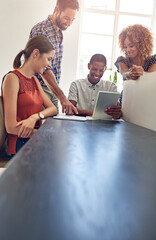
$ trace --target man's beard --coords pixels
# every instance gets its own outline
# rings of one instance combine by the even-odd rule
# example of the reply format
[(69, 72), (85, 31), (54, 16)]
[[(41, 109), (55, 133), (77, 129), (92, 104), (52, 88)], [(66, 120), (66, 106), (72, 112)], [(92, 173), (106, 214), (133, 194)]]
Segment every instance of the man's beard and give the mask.
[(56, 23), (58, 28), (63, 31), (67, 29), (68, 27), (65, 23), (61, 23), (60, 16), (60, 14), (56, 19)]

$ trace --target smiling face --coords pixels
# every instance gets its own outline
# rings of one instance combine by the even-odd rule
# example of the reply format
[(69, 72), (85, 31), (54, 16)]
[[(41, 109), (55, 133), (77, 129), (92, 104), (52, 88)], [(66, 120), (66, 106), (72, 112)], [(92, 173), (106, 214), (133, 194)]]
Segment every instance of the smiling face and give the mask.
[(53, 58), (54, 54), (54, 50), (51, 51), (47, 53), (41, 54), (39, 52), (37, 60), (35, 64), (35, 72), (40, 74), (44, 74), (43, 73), (47, 67), (51, 67), (51, 62)]
[(59, 8), (57, 8), (56, 11), (57, 11), (57, 15), (55, 20), (56, 24), (62, 31), (65, 30), (71, 25), (75, 18), (77, 11), (77, 10), (69, 8), (64, 9), (66, 10), (60, 11)]
[(98, 83), (102, 77), (106, 69), (106, 67), (104, 63), (102, 62), (92, 62), (94, 63), (89, 63), (88, 65), (88, 69), (90, 70), (89, 72), (88, 79), (90, 83), (94, 85)]
[(128, 37), (127, 37), (124, 42), (124, 49), (123, 50), (125, 51), (126, 57), (128, 57), (132, 59), (137, 57), (138, 53), (138, 51), (135, 45), (130, 41)]

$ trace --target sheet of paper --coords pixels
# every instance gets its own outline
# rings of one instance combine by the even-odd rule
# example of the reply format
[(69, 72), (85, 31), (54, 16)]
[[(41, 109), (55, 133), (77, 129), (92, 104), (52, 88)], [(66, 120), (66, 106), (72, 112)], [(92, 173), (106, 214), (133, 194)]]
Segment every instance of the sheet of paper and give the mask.
[(52, 118), (59, 119), (70, 120), (81, 121), (85, 121), (88, 119), (85, 117), (80, 116), (72, 115), (59, 114), (55, 116)]
[[(115, 119), (111, 118), (113, 119), (102, 119), (102, 121), (124, 121), (124, 120), (120, 118), (121, 119)], [(87, 121), (88, 120), (91, 120), (96, 121), (94, 120), (99, 120), (101, 119), (96, 119), (90, 116), (86, 116)]]
[[(92, 118), (92, 116), (87, 116), (85, 117), (73, 115), (57, 114), (59, 115), (53, 116), (54, 119), (56, 119), (71, 120), (80, 121), (95, 120), (99, 120), (97, 119)], [(122, 119), (118, 119), (116, 120), (112, 119), (112, 121), (124, 121)], [(104, 120), (107, 121), (108, 121), (108, 119)]]

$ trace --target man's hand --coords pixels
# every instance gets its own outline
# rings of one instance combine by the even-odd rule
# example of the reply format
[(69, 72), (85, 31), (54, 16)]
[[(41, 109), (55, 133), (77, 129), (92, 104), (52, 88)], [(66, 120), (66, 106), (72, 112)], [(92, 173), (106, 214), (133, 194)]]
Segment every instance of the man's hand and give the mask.
[(77, 115), (78, 113), (78, 111), (76, 107), (66, 98), (64, 98), (62, 102), (61, 100), (60, 102), (62, 106), (62, 112), (67, 114), (68, 115), (75, 115), (73, 114)]
[(110, 115), (115, 119), (119, 119), (120, 118), (122, 114), (120, 105), (119, 104), (119, 103), (116, 105), (111, 106), (106, 109), (105, 110), (105, 114), (106, 112), (109, 116)]
[(46, 70), (42, 76), (44, 81), (47, 86), (55, 96), (59, 99), (62, 106), (62, 112), (67, 114), (68, 115), (78, 114), (78, 112), (76, 108), (77, 107), (74, 107), (72, 103), (67, 99), (63, 92), (59, 87), (56, 82), (55, 76), (54, 75), (51, 70), (47, 70), (47, 72)]

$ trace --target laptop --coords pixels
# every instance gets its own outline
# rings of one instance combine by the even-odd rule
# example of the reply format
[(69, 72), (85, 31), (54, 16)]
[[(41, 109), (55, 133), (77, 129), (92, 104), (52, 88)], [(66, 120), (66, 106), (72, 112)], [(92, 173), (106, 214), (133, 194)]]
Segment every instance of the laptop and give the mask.
[(98, 94), (95, 104), (93, 112), (93, 115), (90, 117), (86, 117), (88, 121), (89, 120), (108, 120), (112, 119), (112, 116), (109, 115), (104, 112), (104, 109), (110, 107), (108, 106), (117, 105), (118, 100), (120, 96), (120, 93), (118, 92), (99, 91)]

